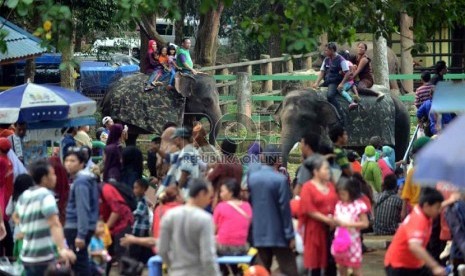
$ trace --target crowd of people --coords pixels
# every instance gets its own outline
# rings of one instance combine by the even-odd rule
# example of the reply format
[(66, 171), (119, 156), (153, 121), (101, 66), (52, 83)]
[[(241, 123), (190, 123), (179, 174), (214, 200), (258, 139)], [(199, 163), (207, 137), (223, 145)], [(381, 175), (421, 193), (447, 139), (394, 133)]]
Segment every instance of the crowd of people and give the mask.
[[(259, 142), (252, 142), (243, 156), (237, 153), (238, 145), (226, 138), (218, 148), (207, 143), (206, 132), (201, 123), (195, 122), (193, 126), (180, 127), (173, 123), (165, 123), (162, 134), (151, 140), (145, 166), (143, 153), (137, 146), (126, 146), (127, 127), (113, 122), (112, 118), (104, 117), (94, 139), (105, 144), (104, 150), (94, 148), (88, 126), (63, 129), (63, 137), (59, 145), (30, 140), (26, 122), (0, 126), (0, 224), (1, 254), (20, 262), (26, 275), (108, 275), (117, 264), (122, 275), (141, 273), (151, 256), (160, 255), (170, 275), (267, 275), (278, 272), (284, 275), (362, 275), (363, 254), (373, 250), (364, 245), (363, 236), (368, 233), (376, 235), (394, 235), (384, 259), (387, 275), (446, 275), (445, 264), (453, 264), (454, 272), (464, 263), (463, 250), (464, 201), (455, 187), (447, 183), (439, 183), (437, 188), (421, 188), (413, 179), (416, 156), (432, 138), (420, 137), (414, 142), (404, 182), (404, 161), (396, 162), (395, 150), (380, 137), (372, 137), (360, 157), (357, 152), (346, 149), (349, 137), (343, 126), (335, 126), (329, 130), (330, 144), (316, 133), (306, 133), (301, 137), (300, 146), (302, 161), (295, 176), (291, 176), (281, 162), (281, 148), (271, 143), (262, 148)], [(330, 66), (329, 75), (321, 74), (332, 91), (358, 75), (358, 87), (370, 87), (369, 61), (365, 55), (366, 45), (360, 43), (357, 69), (332, 82), (330, 67), (337, 63), (348, 70), (332, 45), (328, 45), (327, 51), (333, 63), (324, 62), (322, 67)], [(428, 73), (422, 75), (423, 84), (417, 91), (416, 106), (420, 109), (430, 101), (434, 85)], [(248, 269), (233, 264), (219, 266), (216, 261), (217, 256), (241, 256), (253, 253), (255, 259)], [(195, 74), (188, 52), (190, 42), (184, 39), (182, 49), (178, 50), (176, 65)], [(157, 44), (151, 40), (151, 59), (159, 54), (158, 62), (168, 55), (175, 57), (171, 48), (162, 47), (157, 55)], [(447, 70), (441, 62), (437, 64), (437, 81)], [(149, 82), (160, 80), (158, 72), (154, 71)], [(104, 159), (95, 165), (92, 157), (101, 155)], [(446, 122), (439, 127), (432, 127), (438, 136)], [(274, 257), (278, 266), (277, 271), (272, 271)]]

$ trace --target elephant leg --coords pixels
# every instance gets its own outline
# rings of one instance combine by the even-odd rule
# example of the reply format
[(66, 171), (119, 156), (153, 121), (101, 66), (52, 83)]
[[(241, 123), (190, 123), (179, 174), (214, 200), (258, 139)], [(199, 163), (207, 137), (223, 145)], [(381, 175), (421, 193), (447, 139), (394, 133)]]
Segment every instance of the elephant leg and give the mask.
[(403, 158), (408, 146), (410, 137), (410, 116), (407, 109), (401, 101), (396, 97), (392, 97), (395, 108), (395, 147), (396, 161), (400, 160)]

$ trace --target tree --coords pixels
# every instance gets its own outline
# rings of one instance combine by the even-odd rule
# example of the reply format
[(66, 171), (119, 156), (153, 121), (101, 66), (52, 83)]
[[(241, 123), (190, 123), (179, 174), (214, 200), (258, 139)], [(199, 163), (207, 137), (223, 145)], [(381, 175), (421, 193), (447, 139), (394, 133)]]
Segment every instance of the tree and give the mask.
[(216, 6), (211, 7), (208, 11), (200, 16), (200, 22), (196, 40), (195, 49), (195, 59), (196, 63), (202, 66), (211, 66), (215, 65), (216, 59), (216, 53), (219, 46), (218, 38), (218, 34), (220, 25), (220, 18), (224, 8), (224, 4), (222, 0), (219, 0)]
[[(346, 1), (326, 0), (315, 0), (311, 1), (301, 0), (272, 0), (273, 4), (281, 3), (284, 8), (284, 17), (271, 13), (265, 13), (260, 16), (247, 18), (241, 25), (258, 41), (264, 42), (278, 31), (282, 34), (282, 48), (287, 52), (292, 53), (313, 52), (318, 46), (318, 38), (322, 33), (327, 33), (330, 40), (335, 40), (341, 42), (354, 41), (356, 30), (361, 30), (376, 34), (375, 43), (380, 36), (385, 37), (392, 32), (398, 32), (399, 26), (399, 15), (401, 11), (414, 18), (414, 23), (412, 28), (416, 42), (420, 45), (433, 33), (444, 27), (451, 27), (456, 23), (465, 23), (465, 1), (457, 0), (453, 1), (393, 0), (375, 0), (371, 1), (361, 0)], [(379, 20), (382, 15), (384, 20)], [(421, 49), (420, 46), (413, 49)]]

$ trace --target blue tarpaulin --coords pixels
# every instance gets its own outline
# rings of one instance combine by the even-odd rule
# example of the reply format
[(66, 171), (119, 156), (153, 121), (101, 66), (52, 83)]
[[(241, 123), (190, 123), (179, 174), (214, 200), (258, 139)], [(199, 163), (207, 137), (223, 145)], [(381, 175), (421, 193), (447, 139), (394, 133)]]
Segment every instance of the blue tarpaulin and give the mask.
[(90, 93), (105, 93), (111, 83), (123, 77), (139, 72), (139, 66), (135, 65), (112, 66), (106, 62), (84, 61), (80, 64), (81, 86), (81, 90), (85, 92), (85, 94)]

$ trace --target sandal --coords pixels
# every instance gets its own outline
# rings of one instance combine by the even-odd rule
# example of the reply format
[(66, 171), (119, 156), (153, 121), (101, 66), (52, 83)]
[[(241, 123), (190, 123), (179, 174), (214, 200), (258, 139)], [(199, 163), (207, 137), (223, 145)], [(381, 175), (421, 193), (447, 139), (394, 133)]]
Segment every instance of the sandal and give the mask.
[(152, 84), (155, 88), (157, 86), (161, 86), (164, 84), (162, 82), (158, 81), (154, 82), (152, 82)]

